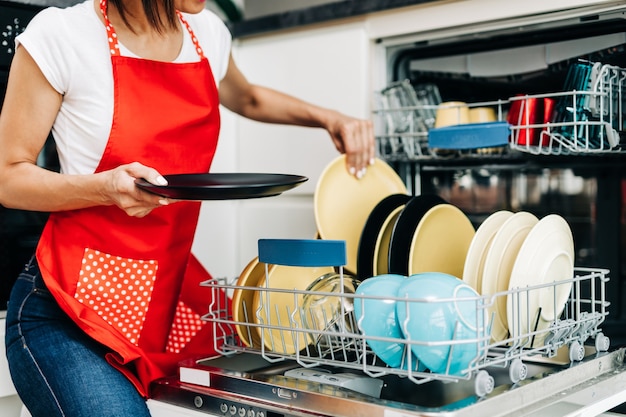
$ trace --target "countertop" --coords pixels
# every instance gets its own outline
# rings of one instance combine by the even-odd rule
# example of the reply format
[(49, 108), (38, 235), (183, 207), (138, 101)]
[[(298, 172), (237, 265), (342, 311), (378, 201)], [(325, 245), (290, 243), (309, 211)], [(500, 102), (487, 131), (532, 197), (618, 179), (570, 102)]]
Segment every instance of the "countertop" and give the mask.
[(0, 4), (12, 4), (10, 3), (18, 4), (22, 4), (41, 8), (50, 6), (63, 7), (67, 7), (81, 2), (84, 0), (0, 0)]
[(439, 0), (345, 0), (312, 7), (305, 8), (236, 22), (229, 25), (234, 38), (238, 38), (312, 24), (324, 22), (402, 7), (433, 2)]

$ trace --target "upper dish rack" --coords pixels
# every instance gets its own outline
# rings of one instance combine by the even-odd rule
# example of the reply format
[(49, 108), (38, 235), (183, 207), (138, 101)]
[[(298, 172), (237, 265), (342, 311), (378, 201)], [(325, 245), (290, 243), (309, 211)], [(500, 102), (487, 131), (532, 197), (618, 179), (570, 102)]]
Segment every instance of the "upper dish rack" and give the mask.
[[(318, 240), (311, 241), (262, 239), (259, 243), (259, 260), (264, 264), (266, 276), (272, 264), (311, 267), (328, 263), (339, 268), (340, 290), (332, 292), (276, 288), (268, 280), (262, 287), (235, 285), (224, 279), (213, 279), (202, 283), (213, 290), (213, 301), (203, 319), (213, 324), (216, 336), (215, 347), (220, 354), (227, 355), (243, 352), (253, 352), (272, 362), (291, 359), (306, 368), (327, 365), (359, 371), (371, 377), (379, 377), (392, 374), (408, 378), (418, 385), (433, 380), (454, 381), (474, 379), (475, 393), (482, 397), (494, 389), (494, 379), (489, 373), (489, 367), (506, 368), (513, 384), (527, 377), (527, 369), (524, 360), (554, 358), (566, 351), (567, 363), (585, 358), (585, 342), (591, 338), (595, 339), (595, 351), (600, 352), (608, 351), (610, 342), (600, 329), (608, 314), (605, 293), (608, 271), (601, 269), (575, 268), (572, 279), (513, 289), (490, 295), (456, 298), (423, 299), (374, 295), (359, 295), (345, 290), (344, 282), (352, 278), (343, 273), (342, 253), (333, 253), (345, 242)], [(460, 339), (456, 329), (450, 339), (437, 341), (406, 337), (368, 336), (360, 331), (367, 300), (383, 300), (396, 303), (407, 310), (407, 318), (401, 324), (404, 330), (411, 321), (412, 306), (416, 304), (449, 303), (470, 303), (481, 324)], [(439, 372), (430, 371), (411, 352), (415, 346), (442, 349), (447, 353), (447, 361)], [(509, 301), (509, 334), (494, 341), (490, 331), (494, 318), (493, 307), (499, 299)], [(403, 350), (403, 363), (398, 367), (387, 366), (372, 350), (369, 344), (381, 342), (396, 344)], [(336, 301), (337, 310), (324, 310), (321, 320), (332, 324), (324, 327), (312, 326), (309, 318), (315, 316), (307, 297)], [(229, 293), (243, 291), (257, 295), (255, 305), (243, 301), (231, 309), (244, 309), (236, 321), (231, 313)], [(451, 372), (455, 350), (474, 351), (467, 365), (459, 371)], [(264, 301), (277, 294), (281, 296), (285, 305), (269, 304)], [(561, 306), (556, 295), (564, 289), (570, 294)], [(357, 303), (363, 313), (358, 318), (352, 309)], [(332, 321), (330, 315), (346, 319)], [(453, 327), (459, 329), (459, 321)]]
[[(539, 155), (567, 155), (612, 154), (624, 152), (624, 144), (620, 137), (626, 130), (626, 70), (615, 66), (580, 61), (570, 67), (562, 92), (521, 95), (491, 102), (473, 103), (441, 103), (437, 93), (424, 95), (423, 90), (431, 91), (437, 87), (429, 84), (411, 86), (408, 80), (394, 83), (376, 94), (376, 109), (373, 113), (378, 152), (383, 159), (394, 161), (414, 161), (433, 159), (477, 156), (481, 157), (511, 155), (521, 152)], [(459, 118), (457, 129), (449, 132), (438, 132), (435, 122), (439, 111), (451, 105), (465, 107), (471, 111), (486, 108), (492, 109), (491, 123), (507, 123), (510, 128), (501, 139), (502, 146), (488, 146), (481, 144), (490, 133), (484, 130), (488, 123), (478, 124), (471, 120)], [(465, 142), (451, 141), (451, 147), (432, 146), (432, 134), (460, 136)], [(405, 90), (404, 97), (397, 98), (399, 89)]]

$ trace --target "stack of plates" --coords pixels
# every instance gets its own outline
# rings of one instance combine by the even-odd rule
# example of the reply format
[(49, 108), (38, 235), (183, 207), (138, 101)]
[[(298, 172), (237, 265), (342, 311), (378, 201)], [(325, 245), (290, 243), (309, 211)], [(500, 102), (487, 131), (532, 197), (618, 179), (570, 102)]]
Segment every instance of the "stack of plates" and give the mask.
[[(449, 204), (436, 204), (423, 215), (415, 227), (409, 246), (407, 261), (408, 267), (406, 274), (411, 275), (424, 272), (436, 272), (445, 273), (460, 278), (462, 275), (464, 262), (475, 231), (471, 222), (465, 214), (458, 208)], [(394, 231), (390, 248), (390, 267), (394, 271), (398, 271), (405, 266), (406, 247), (401, 244), (403, 238), (395, 239), (396, 232), (403, 234), (403, 224), (400, 217)]]
[(461, 278), (468, 249), (475, 232), (473, 225), (461, 210), (435, 195), (410, 196), (403, 181), (393, 169), (378, 158), (361, 179), (357, 179), (346, 171), (345, 156), (341, 155), (329, 164), (320, 176), (314, 196), (315, 219), (320, 239), (346, 241), (347, 261), (344, 269), (361, 280), (388, 273), (406, 275), (422, 272), (442, 272)]
[[(238, 288), (233, 291), (232, 302), (232, 309), (233, 319), (236, 323), (236, 330), (242, 343), (249, 347), (261, 348), (261, 337), (258, 329), (252, 326), (246, 326), (245, 323), (256, 323), (256, 313), (254, 303), (254, 299), (258, 291), (252, 288), (246, 289)], [(261, 281), (265, 276), (265, 264), (259, 262), (258, 257), (255, 257), (244, 269), (241, 273), (236, 283), (236, 286), (247, 287), (257, 287)], [(270, 272), (275, 266), (268, 266)]]
[[(572, 234), (568, 224), (563, 218), (557, 215), (548, 215), (540, 220), (534, 228), (530, 231), (519, 252), (510, 277), (509, 286), (511, 290), (525, 287), (551, 283), (555, 284), (532, 292), (519, 292), (519, 298), (512, 295), (507, 296), (506, 309), (508, 316), (509, 331), (512, 336), (519, 336), (534, 331), (542, 331), (548, 328), (553, 321), (559, 318), (569, 297), (572, 285), (571, 281), (561, 284), (557, 283), (573, 278), (574, 265), (574, 244)], [(542, 345), (546, 332), (534, 339), (533, 346)]]
[(438, 272), (445, 273), (461, 278), (468, 249), (475, 232), (473, 225), (461, 210), (435, 195), (422, 195), (411, 198), (397, 194), (383, 199), (372, 211), (363, 229), (359, 244), (357, 273), (361, 280), (374, 276), (388, 273), (406, 276), (422, 272)]
[[(303, 329), (303, 317), (299, 309), (306, 304), (304, 291), (314, 291), (309, 287), (324, 277), (337, 275), (332, 267), (300, 267), (280, 265), (269, 265), (266, 273), (265, 264), (259, 262), (259, 258), (255, 257), (244, 269), (236, 283), (236, 287), (247, 287), (234, 289), (232, 299), (233, 319), (236, 323), (235, 328), (240, 340), (244, 345), (258, 349), (264, 346), (269, 351), (286, 354), (294, 354), (311, 343), (304, 331), (294, 332), (293, 328)], [(345, 275), (346, 283), (351, 279)]]
[[(478, 228), (469, 248), (463, 271), (463, 280), (483, 295), (494, 295), (493, 302), (487, 310), (492, 319), (491, 338), (496, 342), (545, 329), (560, 316), (569, 296), (571, 283), (557, 285), (558, 282), (572, 278), (574, 265), (574, 247), (572, 234), (568, 224), (562, 217), (554, 214), (546, 216), (540, 220), (529, 212), (498, 211), (487, 218)], [(555, 283), (539, 290), (518, 291), (523, 288), (550, 283)], [(542, 342), (542, 338), (537, 338), (532, 344), (536, 346)], [(522, 337), (519, 341), (526, 344), (527, 340)]]
[(300, 267), (280, 265), (274, 265), (267, 275), (263, 275), (257, 287), (271, 289), (255, 291), (253, 295), (252, 305), (255, 313), (252, 321), (264, 327), (257, 327), (259, 337), (267, 349), (273, 352), (287, 354), (293, 354), (305, 348), (310, 342), (305, 332), (295, 332), (290, 329), (303, 329), (302, 316), (297, 312), (304, 303), (304, 294), (299, 292), (305, 290), (320, 277), (334, 273), (333, 267)]
[[(480, 293), (484, 295), (491, 295), (509, 290), (509, 281), (513, 267), (522, 244), (532, 228), (537, 224), (538, 220), (534, 215), (526, 212), (520, 212), (514, 214), (503, 223), (496, 233), (486, 255)], [(500, 296), (495, 298), (494, 302), (488, 311), (489, 315), (495, 314), (492, 326), (492, 338), (497, 341), (504, 340), (508, 334), (508, 328), (506, 308), (506, 296)]]
[(398, 218), (411, 197), (406, 194), (392, 194), (379, 202), (371, 212), (362, 231), (360, 238), (357, 255), (357, 272), (358, 276), (361, 280), (374, 276), (387, 274), (388, 270), (388, 264), (389, 248), (392, 232)]

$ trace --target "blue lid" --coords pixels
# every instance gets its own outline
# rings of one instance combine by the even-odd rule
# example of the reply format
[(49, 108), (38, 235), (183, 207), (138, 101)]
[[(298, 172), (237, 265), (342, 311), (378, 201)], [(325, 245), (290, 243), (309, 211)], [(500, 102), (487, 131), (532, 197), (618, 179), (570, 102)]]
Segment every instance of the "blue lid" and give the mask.
[(258, 249), (259, 261), (264, 263), (280, 265), (312, 267), (327, 266), (342, 266), (346, 264), (346, 242), (343, 240), (327, 240), (317, 239), (313, 240), (293, 239), (259, 239), (258, 244)]
[(428, 144), (430, 148), (451, 149), (475, 149), (489, 147), (509, 146), (510, 126), (507, 122), (489, 122), (487, 123), (464, 124), (430, 129), (428, 135)]

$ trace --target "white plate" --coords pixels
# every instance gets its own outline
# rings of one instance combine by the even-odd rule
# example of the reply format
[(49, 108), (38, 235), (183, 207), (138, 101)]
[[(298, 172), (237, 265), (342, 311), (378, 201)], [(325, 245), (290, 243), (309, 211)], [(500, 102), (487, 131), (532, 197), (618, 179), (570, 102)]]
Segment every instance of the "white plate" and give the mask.
[[(531, 230), (539, 221), (537, 217), (527, 212), (518, 212), (506, 220), (495, 235), (485, 261), (482, 284), (480, 294), (485, 295), (491, 295), (501, 292), (506, 292), (509, 288), (509, 282), (512, 270), (519, 251), (525, 239)], [(488, 308), (489, 320), (494, 316), (491, 331), (493, 341), (501, 341), (507, 337), (508, 331), (506, 307), (507, 301), (505, 296), (496, 296), (493, 304)]]
[(470, 245), (465, 262), (463, 272), (463, 281), (480, 293), (482, 285), (482, 280), (485, 261), (494, 238), (497, 232), (507, 219), (514, 215), (511, 211), (501, 210), (492, 214), (483, 221), (478, 228)]
[[(573, 278), (574, 260), (574, 244), (571, 230), (568, 224), (561, 216), (553, 214), (542, 218), (530, 232), (520, 250), (512, 271), (509, 286), (511, 290), (525, 287), (559, 282)], [(571, 291), (571, 282), (529, 291), (521, 291), (518, 298), (515, 294), (507, 296), (507, 317), (510, 334), (515, 337), (534, 331), (542, 331), (548, 328), (551, 322), (558, 318), (562, 312)], [(536, 335), (533, 345), (538, 347), (542, 344), (547, 332)], [(528, 341), (524, 339), (522, 343)]]

